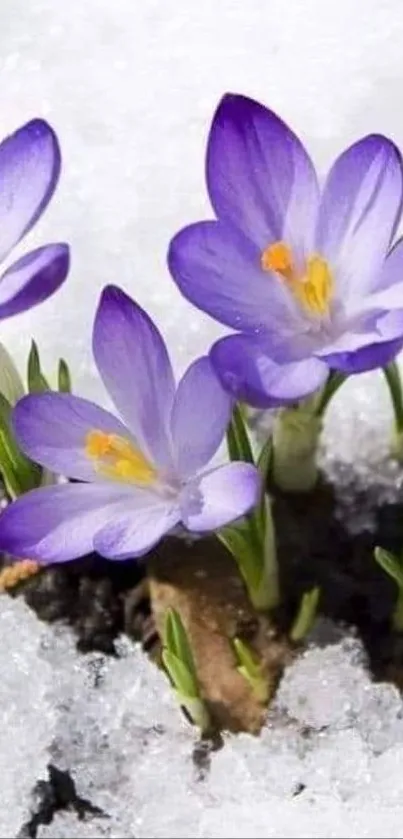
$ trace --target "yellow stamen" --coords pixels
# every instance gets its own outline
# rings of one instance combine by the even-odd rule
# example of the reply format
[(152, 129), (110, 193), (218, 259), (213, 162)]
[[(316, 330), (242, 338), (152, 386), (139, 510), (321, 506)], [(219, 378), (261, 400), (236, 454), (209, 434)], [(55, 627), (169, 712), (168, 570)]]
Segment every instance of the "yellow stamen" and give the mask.
[(10, 565), (3, 568), (0, 573), (0, 592), (3, 591), (11, 590), (30, 577), (37, 574), (41, 567), (39, 563), (33, 560), (26, 559), (17, 561)]
[(287, 280), (292, 281), (294, 273), (293, 264), (292, 252), (285, 242), (279, 241), (269, 246), (262, 252), (261, 259), (261, 265), (264, 271), (272, 271), (279, 274)]
[(152, 484), (156, 478), (156, 471), (140, 450), (135, 447), (130, 441), (117, 435), (107, 433), (94, 429), (87, 434), (85, 444), (85, 452), (88, 457), (96, 462), (96, 467), (99, 472), (116, 480), (121, 480), (142, 485)]
[(291, 249), (284, 242), (280, 241), (271, 245), (264, 250), (261, 257), (261, 265), (263, 270), (275, 272), (286, 282), (291, 291), (304, 309), (310, 314), (321, 316), (328, 313), (333, 294), (334, 286), (332, 274), (326, 260), (317, 254), (311, 255), (306, 261), (305, 273), (299, 275), (295, 268)]

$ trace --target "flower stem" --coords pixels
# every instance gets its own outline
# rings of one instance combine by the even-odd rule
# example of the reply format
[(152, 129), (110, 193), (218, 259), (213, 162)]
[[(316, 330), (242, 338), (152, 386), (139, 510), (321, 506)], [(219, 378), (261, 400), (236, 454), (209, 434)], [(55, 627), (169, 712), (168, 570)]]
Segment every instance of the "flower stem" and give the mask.
[(313, 489), (318, 478), (317, 456), (325, 411), (333, 397), (347, 378), (344, 374), (332, 370), (325, 385), (321, 390), (292, 407), (281, 409), (274, 424), (273, 439), (273, 479), (277, 486), (284, 491), (295, 492), (307, 492)]
[(305, 638), (312, 628), (316, 619), (317, 612), (320, 594), (320, 587), (315, 587), (303, 594), (298, 612), (291, 629), (290, 636), (291, 640), (296, 643), (300, 642)]
[(395, 425), (391, 448), (392, 455), (400, 462), (403, 462), (403, 389), (398, 365), (395, 360), (384, 367), (383, 371), (390, 394), (394, 415)]
[(317, 454), (322, 426), (322, 419), (317, 414), (317, 400), (311, 397), (294, 407), (285, 408), (280, 411), (276, 418), (273, 431), (273, 478), (276, 485), (282, 490), (292, 492), (306, 492), (313, 489), (318, 478)]
[(316, 413), (318, 417), (323, 417), (326, 409), (333, 397), (347, 378), (346, 374), (336, 371), (331, 371), (327, 381), (318, 398)]
[(392, 617), (392, 624), (394, 629), (398, 632), (403, 632), (403, 590), (400, 586), (398, 589), (398, 595)]

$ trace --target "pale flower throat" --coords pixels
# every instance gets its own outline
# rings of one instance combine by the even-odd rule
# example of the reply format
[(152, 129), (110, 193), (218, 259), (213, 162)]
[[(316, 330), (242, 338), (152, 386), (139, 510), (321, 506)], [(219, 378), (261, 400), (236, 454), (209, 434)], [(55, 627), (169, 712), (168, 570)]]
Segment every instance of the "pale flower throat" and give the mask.
[(261, 267), (266, 271), (272, 271), (281, 277), (294, 296), (307, 313), (318, 316), (322, 316), (328, 314), (334, 291), (334, 281), (327, 261), (318, 254), (313, 254), (307, 258), (304, 271), (301, 273), (297, 272), (291, 248), (284, 242), (278, 241), (266, 248), (261, 255)]
[(140, 450), (135, 447), (129, 440), (114, 434), (106, 433), (95, 428), (86, 434), (85, 445), (85, 452), (88, 458), (94, 461), (94, 467), (99, 473), (116, 480), (143, 486), (151, 486), (157, 479), (157, 472)]

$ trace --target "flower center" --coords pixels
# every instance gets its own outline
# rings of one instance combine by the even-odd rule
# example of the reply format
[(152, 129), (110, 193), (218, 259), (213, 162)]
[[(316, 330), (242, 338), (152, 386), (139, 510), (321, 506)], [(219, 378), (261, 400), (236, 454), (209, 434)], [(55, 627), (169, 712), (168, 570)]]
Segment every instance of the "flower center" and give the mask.
[(265, 248), (261, 256), (261, 268), (266, 271), (273, 271), (283, 279), (295, 297), (304, 309), (310, 314), (320, 316), (328, 314), (334, 291), (334, 281), (327, 261), (318, 254), (312, 254), (306, 261), (305, 267), (302, 273), (297, 271), (291, 248), (285, 242), (279, 241)]
[(95, 467), (100, 473), (113, 479), (143, 485), (149, 485), (154, 483), (157, 477), (156, 471), (140, 450), (135, 447), (130, 441), (117, 435), (106, 433), (100, 430), (94, 429), (86, 434), (85, 447), (85, 452), (88, 458), (95, 461)]

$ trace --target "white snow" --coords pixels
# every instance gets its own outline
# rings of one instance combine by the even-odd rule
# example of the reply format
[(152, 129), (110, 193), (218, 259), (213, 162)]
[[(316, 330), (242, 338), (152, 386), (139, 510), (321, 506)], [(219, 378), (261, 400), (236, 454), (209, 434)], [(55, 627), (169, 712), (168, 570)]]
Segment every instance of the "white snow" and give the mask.
[(71, 771), (79, 795), (105, 811), (105, 817), (91, 816), (80, 822), (74, 812), (59, 812), (50, 825), (39, 827), (40, 839), (67, 839), (71, 837), (202, 837), (213, 839), (228, 837), (400, 837), (403, 814), (403, 702), (394, 686), (371, 683), (360, 644), (353, 636), (322, 648), (312, 647), (287, 670), (262, 735), (258, 738), (247, 735), (226, 736), (224, 748), (212, 755), (210, 771), (201, 776), (192, 759), (196, 736), (179, 711), (166, 679), (137, 647), (122, 639), (119, 659), (107, 659), (98, 654), (78, 655), (68, 629), (42, 625), (23, 603), (4, 596), (0, 599), (0, 703), (4, 720), (0, 733), (2, 792), (0, 811), (0, 835), (13, 838), (30, 816), (31, 794), (36, 781), (46, 778), (46, 764), (51, 760), (59, 769)]

